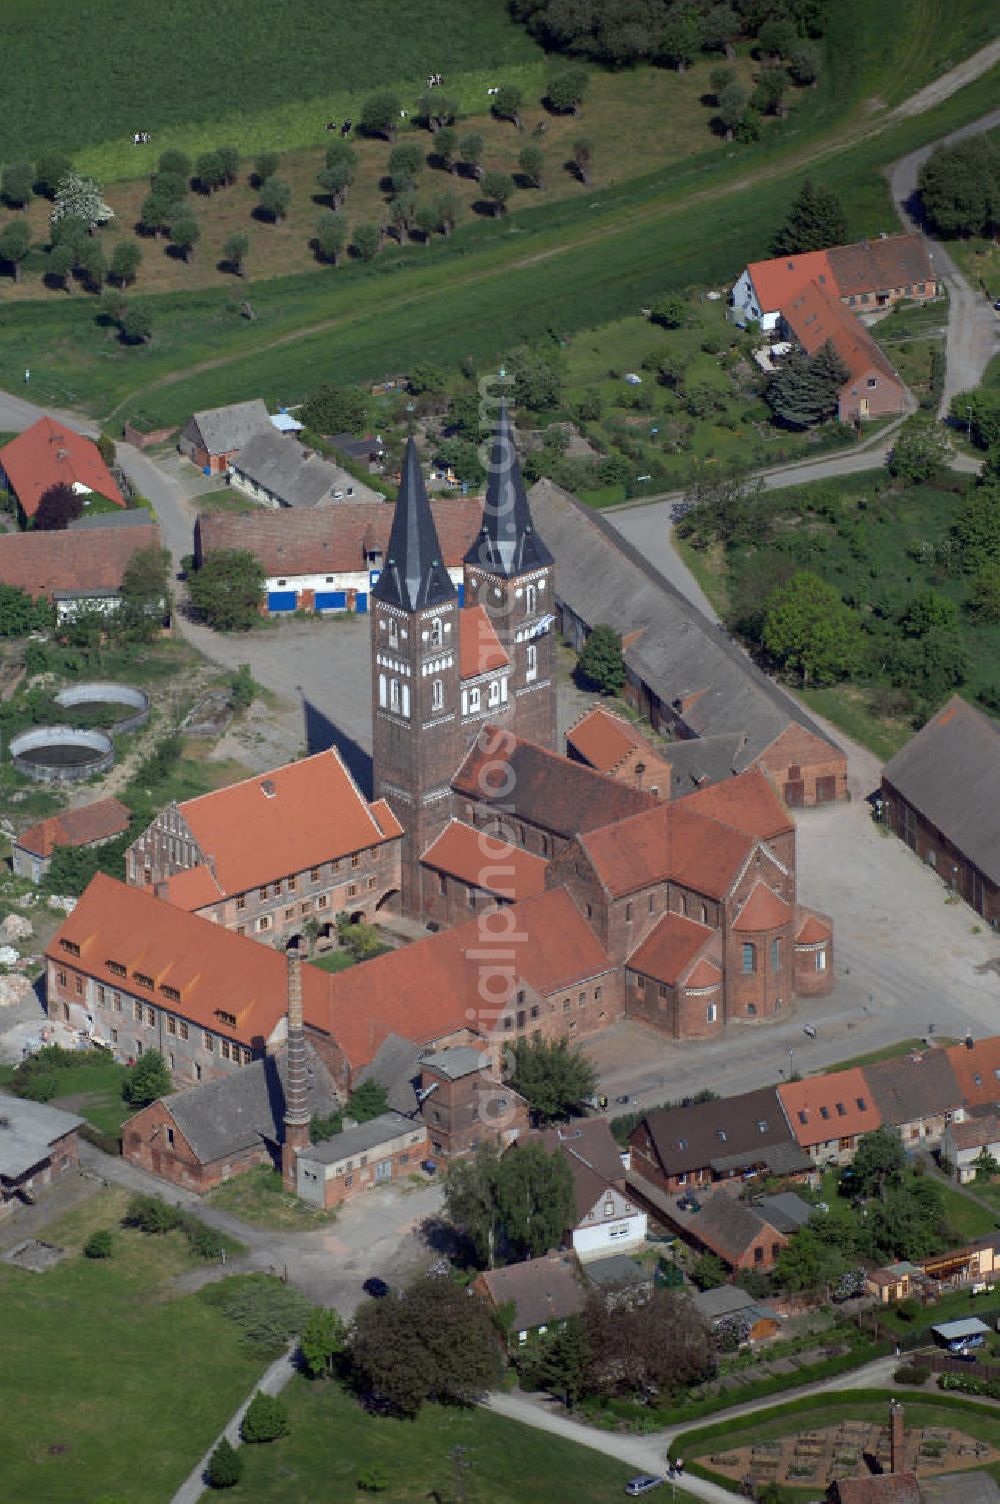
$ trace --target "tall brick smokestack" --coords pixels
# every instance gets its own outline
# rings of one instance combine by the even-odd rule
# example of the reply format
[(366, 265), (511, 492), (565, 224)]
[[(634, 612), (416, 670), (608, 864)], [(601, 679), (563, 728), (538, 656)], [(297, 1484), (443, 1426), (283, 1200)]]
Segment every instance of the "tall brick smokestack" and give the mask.
[(890, 1472), (894, 1474), (905, 1471), (904, 1425), (904, 1408), (901, 1402), (893, 1399), (890, 1404)]
[(296, 943), (287, 949), (287, 1068), (285, 1093), (284, 1138), (282, 1149), (282, 1177), (285, 1190), (296, 1191), (296, 1152), (309, 1144), (309, 1114), (306, 1095), (306, 1046), (303, 1015), (301, 957)]

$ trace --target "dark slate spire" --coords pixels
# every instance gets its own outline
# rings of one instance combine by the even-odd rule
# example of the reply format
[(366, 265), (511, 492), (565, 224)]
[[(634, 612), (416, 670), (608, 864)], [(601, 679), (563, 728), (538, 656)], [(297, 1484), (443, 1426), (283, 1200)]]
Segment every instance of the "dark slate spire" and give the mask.
[(457, 592), (445, 568), (435, 525), (421, 472), (414, 439), (410, 437), (407, 442), (399, 491), (384, 566), (379, 580), (372, 593), (374, 599), (412, 611), (442, 604), (456, 598)]
[(506, 577), (552, 564), (552, 556), (534, 528), (508, 414), (506, 401), (502, 400), (490, 457), (482, 529), (465, 557), (466, 563)]

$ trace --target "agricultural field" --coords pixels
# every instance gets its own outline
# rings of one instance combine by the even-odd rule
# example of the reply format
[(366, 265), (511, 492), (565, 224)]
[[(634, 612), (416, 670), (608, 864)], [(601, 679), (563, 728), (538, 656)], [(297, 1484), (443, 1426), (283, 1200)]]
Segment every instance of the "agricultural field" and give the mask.
[[(426, 358), (453, 370), (464, 362), (483, 368), (523, 341), (572, 333), (634, 314), (667, 290), (727, 285), (747, 259), (764, 254), (804, 174), (822, 160), (822, 179), (842, 197), (853, 236), (897, 226), (881, 165), (988, 109), (995, 97), (995, 78), (988, 74), (931, 111), (893, 123), (883, 108), (921, 76), (981, 39), (982, 10), (967, 0), (954, 13), (939, 0), (907, 0), (899, 9), (899, 46), (884, 52), (878, 17), (859, 0), (831, 7), (826, 63), (817, 89), (806, 91), (787, 119), (770, 122), (758, 144), (711, 144), (702, 103), (696, 107), (706, 147), (664, 166), (585, 190), (557, 170), (553, 178), (567, 195), (518, 189), (504, 217), (473, 214), (449, 237), (387, 246), (368, 264), (344, 257), (339, 266), (258, 279), (248, 259), (249, 280), (214, 273), (208, 243), (172, 273), (198, 273), (203, 259), (216, 285), (142, 297), (154, 330), (150, 342), (125, 346), (92, 295), (51, 295), (19, 301), (5, 298), (0, 316), (0, 383), (15, 385), (30, 365), (34, 392), (45, 402), (82, 407), (118, 422), (128, 414), (159, 422), (181, 422), (193, 409), (259, 394), (280, 404), (296, 400), (321, 380), (370, 381)], [(220, 127), (201, 141), (179, 141), (195, 150), (233, 138)], [(658, 106), (645, 130), (652, 144), (663, 134), (664, 110)], [(630, 82), (640, 98), (642, 71), (605, 80), (608, 89)], [(283, 225), (253, 226), (252, 236), (283, 235)], [(161, 241), (146, 261), (166, 261)], [(605, 76), (594, 73), (595, 109)], [(544, 72), (538, 73), (530, 98), (539, 99)], [(595, 145), (594, 173), (604, 170)], [(298, 145), (318, 144), (316, 131)], [(258, 145), (280, 146), (274, 135)]]
[(40, 1274), (0, 1264), (0, 1295), (4, 1310), (5, 1401), (0, 1414), (0, 1445), (4, 1458), (4, 1497), (11, 1500), (45, 1499), (47, 1504), (73, 1504), (111, 1494), (137, 1504), (161, 1504), (180, 1484), (197, 1458), (256, 1382), (268, 1359), (247, 1349), (235, 1324), (196, 1295), (178, 1295), (173, 1281), (196, 1264), (179, 1231), (153, 1238), (133, 1230), (116, 1230), (113, 1256), (105, 1261), (82, 1256), (83, 1243), (97, 1228), (116, 1227), (127, 1201), (123, 1191), (101, 1191), (43, 1232), (46, 1240), (69, 1251), (66, 1260)]

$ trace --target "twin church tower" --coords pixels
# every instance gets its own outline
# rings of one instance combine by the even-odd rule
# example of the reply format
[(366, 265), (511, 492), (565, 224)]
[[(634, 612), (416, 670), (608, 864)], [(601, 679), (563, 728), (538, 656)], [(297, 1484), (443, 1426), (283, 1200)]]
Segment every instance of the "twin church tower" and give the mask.
[(380, 578), (371, 593), (374, 797), (386, 799), (403, 828), (402, 912), (420, 913), (420, 857), (452, 817), (452, 780), (484, 725), (496, 726), (549, 748), (556, 746), (553, 559), (533, 525), (506, 404), (501, 402), (491, 450), (481, 528), (462, 561), (462, 583), (456, 586), (446, 566), (413, 439), (408, 440), (393, 523)]

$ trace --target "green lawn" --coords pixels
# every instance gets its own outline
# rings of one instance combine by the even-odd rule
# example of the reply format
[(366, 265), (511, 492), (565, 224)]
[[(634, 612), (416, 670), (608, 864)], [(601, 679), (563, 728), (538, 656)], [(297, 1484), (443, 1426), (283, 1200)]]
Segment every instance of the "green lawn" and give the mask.
[[(862, 1067), (925, 1049), (922, 1039), (910, 1038), (885, 1047), (858, 1055), (824, 1068), (822, 1074), (831, 1074), (849, 1069)], [(939, 1041), (939, 1046), (956, 1042), (943, 1037)]]
[(206, 1195), (205, 1201), (230, 1213), (253, 1226), (279, 1230), (306, 1230), (334, 1221), (335, 1213), (317, 1212), (297, 1197), (283, 1191), (281, 1173), (268, 1166), (258, 1166), (229, 1180)]
[[(951, 1227), (961, 1239), (971, 1241), (994, 1233), (1000, 1223), (1000, 1201), (997, 1206), (997, 1214), (993, 1214), (956, 1186), (945, 1186), (938, 1183), (944, 1203), (946, 1216)], [(978, 1196), (981, 1188), (976, 1185), (975, 1189)]]
[(110, 1261), (87, 1260), (78, 1251), (91, 1230), (116, 1225), (127, 1199), (122, 1191), (100, 1192), (42, 1236), (72, 1251), (69, 1258), (45, 1274), (29, 1273), (0, 1264), (0, 1301), (3, 1307), (4, 1404), (0, 1407), (0, 1452), (4, 1456), (2, 1494), (12, 1504), (87, 1504), (107, 1493), (136, 1504), (164, 1504), (262, 1372), (264, 1363), (241, 1347), (236, 1325), (193, 1295), (176, 1297), (171, 1281), (193, 1263), (179, 1232), (160, 1239), (122, 1230), (116, 1234), (116, 1254)]
[(310, 964), (327, 972), (336, 973), (350, 968), (356, 963), (350, 952), (345, 949), (337, 948), (311, 958)]
[(468, 1504), (558, 1504), (575, 1499), (598, 1504), (621, 1497), (624, 1484), (637, 1470), (592, 1451), (477, 1409), (465, 1410), (426, 1406), (414, 1422), (367, 1415), (336, 1385), (296, 1379), (286, 1393), (291, 1414), (291, 1436), (273, 1445), (246, 1448), (246, 1473), (238, 1491), (240, 1500), (286, 1504), (351, 1504), (365, 1496), (357, 1490), (357, 1479), (365, 1468), (377, 1464), (385, 1472), (388, 1488), (376, 1496), (387, 1504), (419, 1504), (437, 1491), (441, 1498), (456, 1498), (454, 1448), (465, 1449), (464, 1497)]

